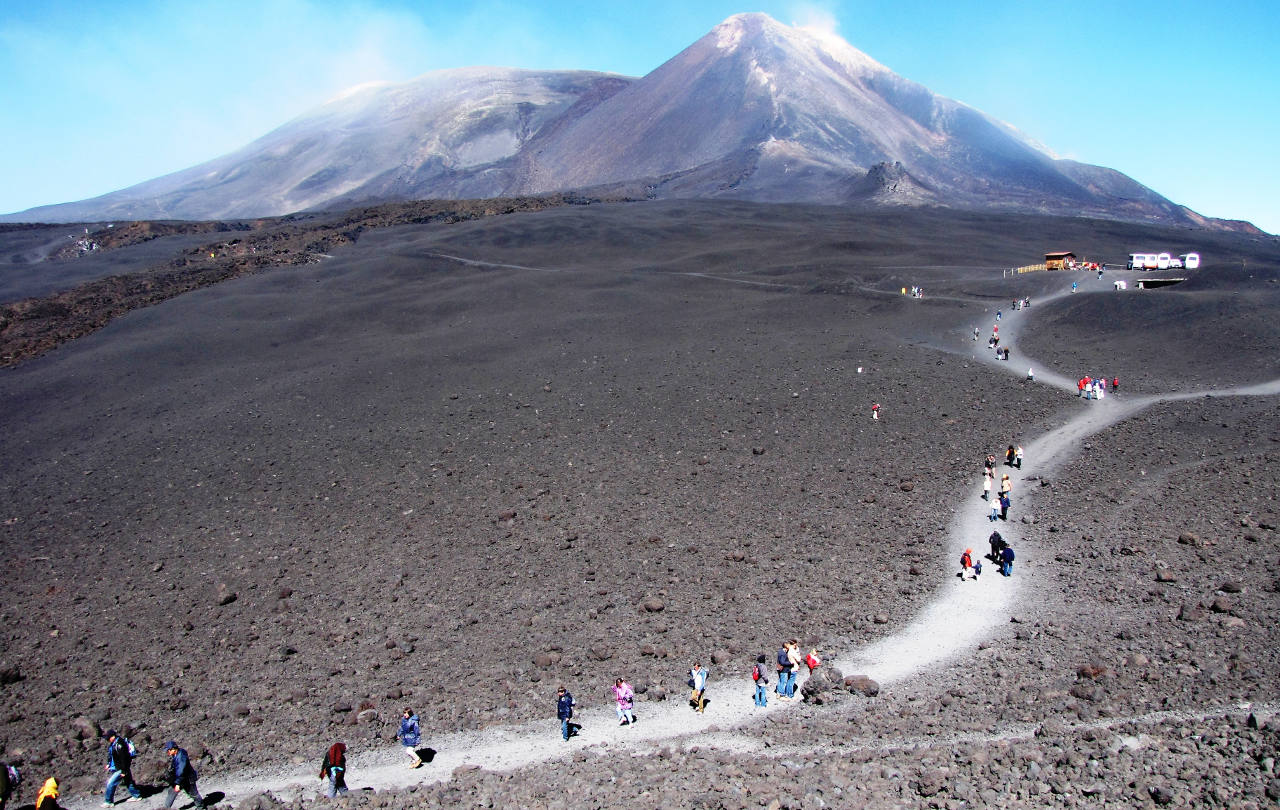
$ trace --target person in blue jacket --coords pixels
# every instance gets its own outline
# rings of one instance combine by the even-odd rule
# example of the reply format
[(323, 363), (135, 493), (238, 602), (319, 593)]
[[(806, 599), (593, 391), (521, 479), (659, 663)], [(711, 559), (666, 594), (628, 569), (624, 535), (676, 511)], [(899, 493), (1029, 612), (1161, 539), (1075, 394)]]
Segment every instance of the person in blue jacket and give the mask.
[(404, 707), (402, 714), (402, 718), (397, 736), (411, 760), (409, 768), (419, 768), (423, 763), (417, 750), (421, 737), (421, 732), (419, 718), (410, 707)]
[(557, 717), (560, 721), (561, 725), (561, 734), (564, 740), (568, 741), (571, 735), (570, 722), (573, 716), (575, 702), (573, 697), (564, 686), (559, 686), (557, 693)]
[(1012, 568), (1015, 556), (1012, 548), (1006, 545), (1000, 553), (1001, 574), (1007, 577), (1011, 575)]
[(167, 783), (169, 787), (165, 790), (165, 808), (171, 808), (179, 792), (185, 792), (194, 801), (197, 808), (205, 808), (205, 803), (197, 788), (198, 773), (191, 763), (186, 751), (178, 746), (176, 742), (171, 740), (165, 744), (166, 753), (170, 758), (167, 775)]

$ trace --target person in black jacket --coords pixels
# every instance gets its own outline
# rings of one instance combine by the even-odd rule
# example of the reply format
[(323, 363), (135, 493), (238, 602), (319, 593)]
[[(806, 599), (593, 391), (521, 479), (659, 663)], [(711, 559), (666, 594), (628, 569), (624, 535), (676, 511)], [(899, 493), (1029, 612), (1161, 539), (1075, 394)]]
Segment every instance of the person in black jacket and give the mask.
[(194, 800), (196, 808), (204, 808), (205, 804), (197, 788), (198, 773), (190, 762), (187, 752), (179, 747), (175, 741), (168, 741), (165, 748), (166, 753), (170, 758), (167, 775), (168, 788), (165, 792), (165, 808), (171, 808), (179, 792), (185, 792)]
[(330, 780), (325, 794), (330, 798), (334, 798), (338, 793), (345, 794), (349, 792), (345, 781), (346, 761), (345, 756), (347, 748), (343, 742), (336, 742), (327, 752), (320, 771), (320, 778)]
[(564, 686), (560, 686), (557, 692), (557, 717), (560, 721), (561, 725), (561, 733), (564, 740), (568, 741), (571, 735), (570, 721), (573, 716), (575, 702), (573, 697)]
[(116, 788), (123, 784), (127, 789), (132, 800), (140, 800), (142, 796), (134, 781), (131, 771), (132, 760), (136, 754), (136, 749), (128, 738), (118, 734), (115, 730), (107, 730), (103, 736), (108, 741), (106, 768), (108, 774), (103, 801), (104, 806), (113, 805)]

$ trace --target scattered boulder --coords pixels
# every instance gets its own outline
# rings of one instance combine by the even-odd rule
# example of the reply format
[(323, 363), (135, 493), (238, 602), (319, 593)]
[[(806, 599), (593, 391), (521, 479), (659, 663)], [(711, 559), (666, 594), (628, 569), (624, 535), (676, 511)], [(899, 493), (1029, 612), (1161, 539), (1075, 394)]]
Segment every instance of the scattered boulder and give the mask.
[(215, 601), (218, 606), (225, 606), (237, 601), (238, 595), (226, 582), (218, 584), (215, 595)]
[(1165, 583), (1175, 583), (1179, 580), (1176, 575), (1171, 569), (1164, 567), (1156, 568), (1155, 577), (1156, 582)]
[(1243, 590), (1243, 585), (1238, 581), (1231, 580), (1224, 582), (1219, 586), (1219, 590), (1225, 593), (1234, 594), (1240, 594)]
[(1155, 803), (1162, 806), (1170, 804), (1174, 800), (1174, 795), (1170, 789), (1164, 786), (1153, 786), (1148, 787), (1147, 792)]
[(70, 732), (73, 739), (80, 740), (95, 740), (101, 736), (102, 730), (100, 726), (95, 721), (88, 717), (82, 715), (74, 718), (70, 724)]
[(657, 597), (648, 597), (642, 602), (642, 606), (645, 611), (651, 613), (655, 613), (663, 611), (665, 608), (665, 604), (663, 600)]
[(851, 693), (857, 693), (869, 697), (874, 697), (878, 695), (880, 690), (880, 685), (876, 681), (865, 675), (854, 675), (844, 679), (844, 687)]
[(16, 683), (24, 679), (18, 664), (4, 663), (0, 663), (0, 685), (7, 685)]
[(549, 651), (535, 654), (533, 661), (534, 665), (543, 668), (559, 663), (562, 657), (561, 653), (554, 651)]
[(844, 685), (844, 678), (842, 673), (836, 668), (829, 666), (822, 666), (815, 670), (800, 689), (802, 698), (805, 702), (820, 705), (826, 702), (836, 695), (838, 689)]
[(1177, 620), (1188, 621), (1198, 621), (1204, 619), (1206, 614), (1203, 608), (1199, 605), (1191, 604), (1187, 603), (1182, 605), (1177, 616)]

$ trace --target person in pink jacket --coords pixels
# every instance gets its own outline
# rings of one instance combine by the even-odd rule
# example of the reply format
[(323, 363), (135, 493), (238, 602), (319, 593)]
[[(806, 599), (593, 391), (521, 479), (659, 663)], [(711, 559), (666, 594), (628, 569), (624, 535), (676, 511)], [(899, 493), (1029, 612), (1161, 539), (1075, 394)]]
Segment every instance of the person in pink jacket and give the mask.
[(619, 725), (628, 725), (634, 722), (633, 706), (634, 702), (634, 691), (632, 686), (621, 678), (617, 678), (612, 689), (617, 705), (616, 710), (620, 721)]

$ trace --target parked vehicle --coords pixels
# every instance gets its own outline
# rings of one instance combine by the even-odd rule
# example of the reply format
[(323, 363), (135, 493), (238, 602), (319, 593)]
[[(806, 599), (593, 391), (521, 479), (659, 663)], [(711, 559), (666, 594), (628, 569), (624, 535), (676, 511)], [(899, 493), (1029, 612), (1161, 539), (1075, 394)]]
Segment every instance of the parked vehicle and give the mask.
[(1159, 263), (1158, 254), (1152, 253), (1136, 253), (1130, 255), (1130, 260), (1126, 268), (1140, 270), (1153, 270), (1158, 269)]
[(1198, 269), (1200, 265), (1200, 254), (1193, 252), (1181, 255), (1182, 266), (1187, 269)]
[(1169, 269), (1171, 257), (1169, 253), (1162, 252), (1156, 256), (1157, 265), (1157, 269), (1162, 270)]

